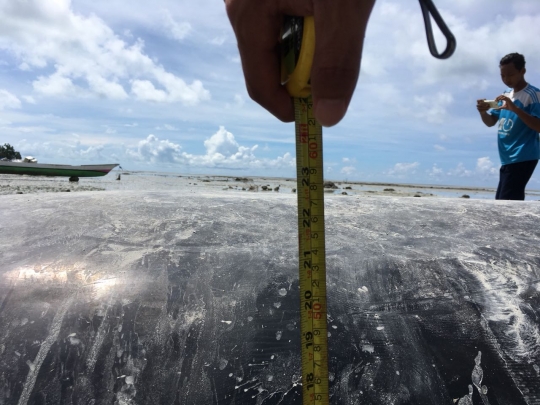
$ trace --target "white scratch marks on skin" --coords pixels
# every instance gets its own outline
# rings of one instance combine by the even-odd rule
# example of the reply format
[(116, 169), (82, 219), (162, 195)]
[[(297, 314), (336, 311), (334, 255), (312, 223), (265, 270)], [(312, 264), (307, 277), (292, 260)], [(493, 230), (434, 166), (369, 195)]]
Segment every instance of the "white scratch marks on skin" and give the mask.
[(363, 344), (361, 349), (362, 349), (363, 352), (374, 353), (375, 350), (374, 345), (370, 344)]
[[(481, 351), (478, 351), (478, 353), (474, 360), (475, 364), (471, 375), (472, 385), (468, 384), (469, 394), (459, 399), (458, 405), (472, 405), (473, 403), (472, 399), (473, 393), (473, 385), (477, 388), (479, 394), (484, 405), (490, 405), (489, 401), (486, 395), (488, 391), (487, 386), (481, 385), (483, 377), (483, 370), (481, 366)], [(455, 399), (454, 402), (458, 402), (458, 399)]]
[[(519, 273), (524, 270), (524, 266), (513, 266), (509, 263), (500, 263), (492, 261), (479, 263), (467, 260), (460, 261), (468, 271), (475, 275), (482, 286), (483, 296), (490, 303), (486, 307), (485, 316), (488, 321), (496, 322), (505, 326), (505, 335), (512, 343), (511, 350), (505, 350), (505, 354), (517, 361), (523, 361), (523, 358), (529, 359), (533, 355), (537, 353), (540, 342), (540, 333), (538, 329), (530, 320), (522, 310), (528, 306), (520, 296), (530, 286), (519, 278)], [(471, 291), (472, 300), (475, 301), (476, 291)]]
[(471, 377), (473, 384), (477, 389), (484, 405), (490, 405), (489, 401), (486, 395), (488, 390), (488, 389), (485, 385), (483, 386), (481, 385), (483, 377), (483, 370), (481, 366), (481, 351), (479, 351), (475, 359), (475, 365)]
[(110, 303), (106, 306), (106, 310), (102, 320), (101, 324), (98, 329), (94, 343), (91, 348), (89, 354), (87, 358), (87, 369), (89, 374), (94, 371), (95, 364), (97, 360), (97, 354), (105, 338), (106, 334), (106, 330), (109, 324), (108, 319), (108, 313), (111, 306)]
[(252, 378), (252, 379), (247, 381), (244, 383), (240, 385), (236, 385), (235, 388), (236, 389), (238, 389), (246, 385), (257, 381), (257, 379), (256, 378)]
[(50, 328), (50, 332), (46, 339), (42, 343), (38, 353), (32, 364), (34, 365), (29, 370), (18, 404), (21, 405), (26, 405), (32, 392), (41, 366), (51, 347), (55, 342), (59, 334), (64, 317), (76, 294), (74, 294), (66, 300), (60, 307), (53, 320)]

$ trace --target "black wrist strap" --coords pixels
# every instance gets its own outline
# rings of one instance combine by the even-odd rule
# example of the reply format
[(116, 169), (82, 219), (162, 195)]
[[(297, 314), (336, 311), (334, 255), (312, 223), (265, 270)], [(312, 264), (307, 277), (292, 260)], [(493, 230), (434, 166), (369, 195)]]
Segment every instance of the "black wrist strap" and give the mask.
[[(456, 40), (454, 36), (443, 20), (434, 4), (433, 4), (432, 0), (419, 0), (425, 24), (425, 27), (428, 45), (430, 52), (435, 58), (442, 59), (447, 59), (454, 53), (456, 46)], [(447, 43), (446, 48), (442, 53), (438, 53), (438, 52), (434, 38), (431, 22), (431, 16), (446, 39)]]

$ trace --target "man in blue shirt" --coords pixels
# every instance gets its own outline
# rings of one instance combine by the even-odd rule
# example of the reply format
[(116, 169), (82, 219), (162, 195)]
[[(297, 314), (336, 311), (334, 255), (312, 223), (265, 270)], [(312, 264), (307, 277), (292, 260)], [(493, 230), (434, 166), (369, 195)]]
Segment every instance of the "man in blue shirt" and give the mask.
[(477, 100), (477, 108), (485, 125), (492, 128), (498, 121), (498, 146), (501, 163), (499, 183), (495, 199), (502, 200), (525, 200), (525, 188), (540, 158), (540, 144), (539, 140), (540, 124), (540, 90), (525, 81), (525, 61), (524, 56), (518, 53), (512, 53), (503, 57), (500, 62), (501, 79), (509, 89), (495, 99), (498, 103), (499, 107), (491, 109), (486, 100)]

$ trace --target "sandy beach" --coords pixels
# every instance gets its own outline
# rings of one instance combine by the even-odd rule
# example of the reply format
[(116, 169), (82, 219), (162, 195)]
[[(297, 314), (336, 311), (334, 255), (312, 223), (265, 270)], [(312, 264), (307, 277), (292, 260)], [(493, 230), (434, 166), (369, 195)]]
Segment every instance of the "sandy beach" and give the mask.
[[(268, 192), (291, 193), (296, 187), (296, 180), (292, 179), (268, 177), (246, 177), (199, 175), (136, 171), (114, 171), (103, 177), (89, 178), (81, 178), (78, 183), (69, 182), (67, 178), (6, 175), (0, 175), (0, 195), (58, 192), (69, 192), (115, 190), (173, 190), (188, 189), (198, 192), (215, 191), (246, 192)], [(419, 185), (391, 183), (346, 182), (328, 180), (336, 186), (324, 189), (328, 195), (376, 197), (381, 196), (405, 197), (493, 199), (496, 191), (490, 188)], [(540, 200), (540, 191), (528, 190), (526, 200)]]

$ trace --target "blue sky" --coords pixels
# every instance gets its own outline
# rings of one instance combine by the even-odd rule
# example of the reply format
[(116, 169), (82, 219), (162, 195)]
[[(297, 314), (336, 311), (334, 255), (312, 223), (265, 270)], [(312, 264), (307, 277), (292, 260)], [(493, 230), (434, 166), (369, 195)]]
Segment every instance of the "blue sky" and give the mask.
[[(281, 123), (251, 100), (246, 93), (235, 40), (221, 0), (158, 0), (152, 2), (137, 0), (0, 0), (0, 144), (10, 143), (24, 155), (33, 155), (42, 163), (90, 164), (119, 162), (124, 169), (236, 175), (295, 176), (294, 125)], [(527, 61), (527, 81), (540, 88), (540, 2), (529, 0), (434, 0), (457, 39), (458, 47), (451, 60), (437, 61), (428, 52), (420, 9), (417, 0), (377, 1), (367, 30), (361, 75), (347, 115), (339, 125), (323, 130), (326, 178), (337, 180), (488, 186), (497, 185), (499, 164), (495, 129), (483, 126), (475, 108), (476, 98), (494, 98), (505, 89), (499, 78), (498, 61), (509, 52), (523, 52)], [(540, 189), (540, 170), (530, 179), (529, 188)]]

